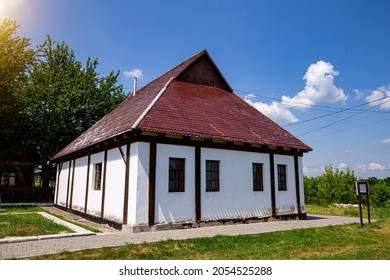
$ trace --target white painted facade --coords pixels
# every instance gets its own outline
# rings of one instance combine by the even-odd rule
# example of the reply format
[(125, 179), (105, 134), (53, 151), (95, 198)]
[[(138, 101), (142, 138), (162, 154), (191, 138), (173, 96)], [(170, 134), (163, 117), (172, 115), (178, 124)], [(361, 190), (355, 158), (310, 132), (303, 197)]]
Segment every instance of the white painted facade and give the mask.
[[(63, 163), (62, 168), (57, 170), (59, 179), (56, 191), (56, 204), (98, 217), (102, 217), (102, 205), (104, 219), (119, 223), (123, 222), (125, 209), (128, 214), (127, 224), (135, 226), (147, 226), (149, 214), (149, 160), (150, 144), (146, 142), (134, 142), (130, 146), (128, 204), (125, 206), (125, 182), (126, 166), (125, 159), (122, 154), (126, 154), (126, 145), (121, 147), (122, 153), (119, 148), (113, 148), (107, 151), (106, 167), (104, 167), (104, 151), (90, 155), (88, 186), (87, 187), (88, 156), (83, 157), (73, 160)], [(201, 221), (221, 220), (272, 216), (271, 181), (270, 155), (266, 153), (260, 153), (207, 148), (201, 148), (200, 171), (201, 169), (200, 190)], [(154, 224), (195, 222), (196, 218), (195, 210), (196, 206), (195, 197), (195, 147), (164, 144), (157, 144), (156, 157)], [(296, 196), (294, 156), (278, 155), (274, 154), (276, 215), (298, 214)], [(169, 158), (180, 158), (185, 159), (185, 192), (169, 192), (168, 188), (169, 174)], [(219, 161), (220, 191), (210, 192), (206, 191), (206, 160)], [(261, 163), (263, 167), (263, 191), (253, 191), (252, 163)], [(102, 203), (103, 193), (103, 181), (101, 190), (94, 190), (94, 167), (95, 163), (102, 163), (102, 178), (105, 177), (104, 203)], [(283, 164), (287, 166), (287, 191), (278, 191), (277, 164)], [(302, 164), (302, 158), (298, 156), (299, 183), (301, 208), (304, 213), (304, 198)], [(85, 211), (85, 203), (87, 199), (87, 208)], [(72, 191), (72, 176), (73, 178), (73, 194)]]

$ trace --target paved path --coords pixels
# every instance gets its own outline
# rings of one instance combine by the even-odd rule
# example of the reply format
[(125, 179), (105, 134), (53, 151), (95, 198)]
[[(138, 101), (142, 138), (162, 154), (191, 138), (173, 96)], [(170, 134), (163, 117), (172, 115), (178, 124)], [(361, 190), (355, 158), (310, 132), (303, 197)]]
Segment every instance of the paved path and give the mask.
[(218, 235), (227, 235), (231, 236), (262, 233), (303, 228), (323, 227), (331, 225), (339, 225), (360, 222), (359, 218), (355, 218), (334, 216), (308, 215), (308, 220), (294, 220), (284, 221), (264, 222), (248, 224), (203, 227), (199, 228), (153, 232), (133, 233), (103, 233), (89, 236), (71, 237), (65, 237), (53, 239), (19, 242), (4, 244), (0, 244), (0, 259), (7, 259), (26, 258), (40, 255), (60, 253), (66, 251), (78, 251), (88, 249), (107, 247), (115, 247), (130, 244), (148, 243), (166, 240), (178, 240), (203, 237), (212, 237)]

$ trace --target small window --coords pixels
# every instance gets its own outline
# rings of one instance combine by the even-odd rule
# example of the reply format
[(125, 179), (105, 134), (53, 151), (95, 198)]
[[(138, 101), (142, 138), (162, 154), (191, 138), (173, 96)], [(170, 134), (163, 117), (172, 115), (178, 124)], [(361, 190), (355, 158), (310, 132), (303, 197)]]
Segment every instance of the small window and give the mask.
[(219, 161), (207, 160), (206, 161), (206, 191), (219, 191)]
[(101, 190), (102, 174), (102, 163), (98, 163), (94, 164), (94, 190)]
[(253, 163), (252, 165), (253, 183), (253, 191), (263, 191), (263, 164), (259, 163)]
[(286, 191), (287, 189), (286, 172), (287, 167), (286, 165), (282, 165), (278, 164), (277, 166), (278, 178), (278, 190), (281, 191)]
[(169, 158), (169, 192), (184, 192), (185, 190), (185, 159), (177, 158)]
[(3, 187), (12, 187), (16, 186), (16, 172), (14, 171), (0, 171), (0, 186)]

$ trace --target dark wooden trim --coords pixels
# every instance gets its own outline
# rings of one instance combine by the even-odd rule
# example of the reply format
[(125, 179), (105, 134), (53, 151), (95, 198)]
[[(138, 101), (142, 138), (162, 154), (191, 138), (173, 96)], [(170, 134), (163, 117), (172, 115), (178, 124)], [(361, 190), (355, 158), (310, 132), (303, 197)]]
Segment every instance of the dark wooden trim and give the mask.
[(195, 212), (196, 222), (200, 222), (201, 218), (201, 147), (196, 145), (195, 150)]
[(121, 153), (122, 158), (125, 164), (126, 164), (126, 160), (125, 155), (122, 149), (122, 146), (119, 146), (118, 148), (120, 153)]
[(89, 154), (93, 154), (125, 145), (128, 143), (141, 142), (154, 142), (164, 144), (169, 144), (189, 146), (200, 146), (204, 148), (226, 149), (230, 150), (254, 152), (259, 153), (270, 153), (284, 155), (296, 155), (300, 156), (309, 151), (303, 150), (298, 150), (293, 148), (289, 150), (287, 150), (282, 147), (271, 148), (267, 145), (257, 146), (252, 146), (249, 142), (242, 145), (236, 145), (231, 141), (227, 141), (224, 143), (214, 142), (210, 139), (206, 139), (209, 141), (203, 141), (193, 140), (189, 137), (183, 137), (183, 139), (178, 139), (165, 137), (164, 133), (161, 133), (157, 136), (141, 135), (141, 130), (133, 130), (135, 131), (123, 133), (122, 136), (117, 136), (107, 140), (98, 143), (62, 157), (54, 160), (56, 162), (63, 162), (72, 159), (83, 157)]
[(70, 175), (71, 170), (72, 166), (72, 160), (69, 161), (68, 174), (67, 188), (66, 197), (66, 208), (68, 208), (69, 196), (69, 187), (71, 178)]
[(90, 169), (91, 157), (92, 156), (88, 155), (87, 171), (86, 180), (86, 185), (85, 200), (84, 213), (87, 213), (88, 200), (89, 188), (89, 181)]
[(73, 199), (74, 182), (75, 166), (75, 161), (76, 161), (74, 158), (73, 163), (72, 179), (71, 183), (70, 198), (69, 208), (72, 209)]
[(123, 215), (123, 224), (127, 224), (128, 222), (128, 212), (129, 192), (129, 183), (130, 163), (130, 149), (131, 145), (129, 142), (126, 147), (126, 151), (125, 164), (126, 164), (125, 169), (125, 177), (124, 192), (124, 196)]
[(155, 221), (155, 198), (156, 168), (157, 146), (156, 142), (151, 142), (150, 144), (149, 161), (149, 185), (148, 190), (149, 188), (148, 205), (148, 224), (149, 226), (153, 226)]
[(271, 198), (272, 216), (275, 217), (276, 215), (276, 207), (275, 188), (275, 173), (274, 154), (272, 153), (269, 154), (270, 166), (270, 177), (271, 183), (270, 181), (271, 191)]
[(60, 187), (60, 177), (63, 165), (63, 163), (60, 163), (58, 166), (58, 171), (57, 182), (56, 186), (57, 184), (56, 195), (55, 200), (55, 204), (58, 204), (58, 195)]
[(107, 164), (107, 155), (108, 151), (106, 149), (104, 152), (103, 175), (102, 190), (101, 213), (101, 218), (104, 218), (104, 214), (105, 198), (106, 186), (106, 182)]
[(295, 176), (296, 194), (296, 200), (298, 211), (298, 215), (302, 214), (301, 213), (301, 209), (300, 194), (300, 188), (299, 183), (300, 185), (299, 174), (298, 157), (299, 156), (294, 156), (294, 162)]

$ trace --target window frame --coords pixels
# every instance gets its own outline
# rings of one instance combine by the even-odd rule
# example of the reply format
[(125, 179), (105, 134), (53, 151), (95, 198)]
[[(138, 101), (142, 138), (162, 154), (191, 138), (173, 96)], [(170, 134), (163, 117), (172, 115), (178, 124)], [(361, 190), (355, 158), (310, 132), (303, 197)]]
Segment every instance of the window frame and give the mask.
[[(278, 191), (287, 191), (287, 165), (285, 164), (277, 164), (277, 169), (278, 187)], [(283, 169), (283, 170), (281, 169), (282, 167)]]
[(168, 175), (168, 192), (185, 192), (185, 158), (180, 158), (171, 157), (169, 158)]
[[(1, 170), (0, 173), (0, 187), (9, 188), (16, 187), (17, 179), (17, 172), (14, 170)], [(14, 184), (10, 184), (11, 182), (11, 178), (14, 178), (13, 183)], [(5, 183), (3, 185), (3, 179)], [(13, 175), (10, 174), (13, 173)]]
[(97, 162), (99, 163), (94, 163), (93, 168), (94, 166), (93, 179), (93, 189), (96, 191), (101, 191), (102, 187), (102, 176), (103, 168), (102, 162)]
[(252, 173), (253, 191), (255, 192), (260, 191), (264, 191), (264, 172), (263, 163), (252, 162)]
[(219, 192), (220, 190), (220, 161), (216, 160), (206, 160), (205, 164), (206, 184), (206, 192)]

